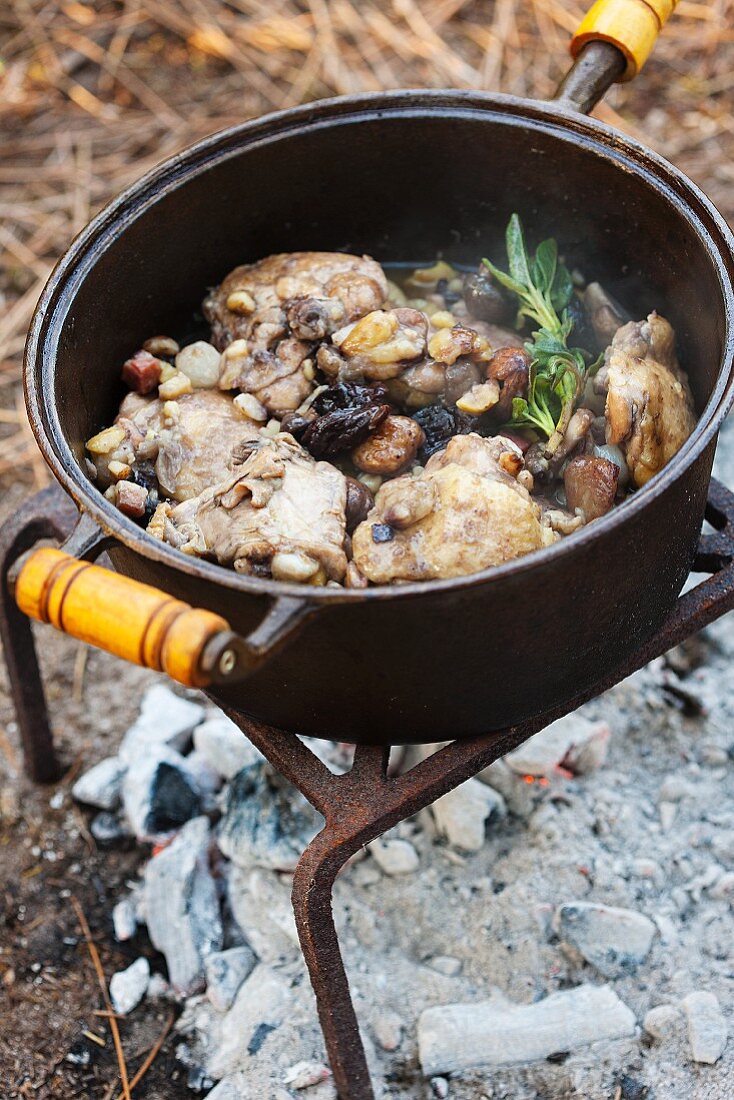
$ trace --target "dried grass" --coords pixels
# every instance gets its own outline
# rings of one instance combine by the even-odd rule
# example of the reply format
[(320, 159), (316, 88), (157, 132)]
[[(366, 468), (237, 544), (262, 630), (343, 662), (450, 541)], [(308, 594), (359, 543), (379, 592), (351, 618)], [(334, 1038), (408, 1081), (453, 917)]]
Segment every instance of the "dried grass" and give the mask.
[[(48, 476), (30, 438), (18, 396), (23, 339), (33, 308), (52, 264), (92, 214), (129, 182), (162, 159), (205, 134), (263, 112), (330, 95), (384, 88), (454, 86), (547, 97), (565, 68), (568, 37), (586, 6), (576, 0), (327, 0), (98, 0), (95, 4), (79, 0), (6, 0), (0, 11), (0, 137), (4, 154), (0, 166), (0, 435), (0, 472), (41, 486)], [(702, 184), (729, 218), (734, 220), (734, 121), (731, 110), (734, 84), (734, 0), (681, 0), (653, 59), (635, 84), (616, 89), (597, 113), (665, 153)]]

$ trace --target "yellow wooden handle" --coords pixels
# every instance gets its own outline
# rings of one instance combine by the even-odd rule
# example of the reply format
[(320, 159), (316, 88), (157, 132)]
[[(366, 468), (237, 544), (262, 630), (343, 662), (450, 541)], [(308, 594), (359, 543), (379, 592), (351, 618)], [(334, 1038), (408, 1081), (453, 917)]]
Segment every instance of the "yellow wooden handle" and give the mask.
[(627, 61), (627, 68), (621, 79), (625, 81), (634, 78), (644, 65), (651, 52), (660, 31), (674, 11), (678, 0), (598, 0), (589, 11), (573, 37), (571, 44), (571, 52), (574, 58), (589, 41), (605, 41), (617, 47), (624, 55)]
[(231, 637), (229, 625), (223, 618), (206, 610), (196, 609), (154, 588), (51, 548), (33, 551), (22, 566), (15, 584), (15, 599), (20, 609), (31, 618), (51, 624), (63, 632), (138, 665), (165, 672), (177, 682), (189, 687), (205, 687), (215, 678), (205, 659), (205, 651), (217, 650), (218, 661), (227, 663), (227, 650), (216, 645), (218, 639)]

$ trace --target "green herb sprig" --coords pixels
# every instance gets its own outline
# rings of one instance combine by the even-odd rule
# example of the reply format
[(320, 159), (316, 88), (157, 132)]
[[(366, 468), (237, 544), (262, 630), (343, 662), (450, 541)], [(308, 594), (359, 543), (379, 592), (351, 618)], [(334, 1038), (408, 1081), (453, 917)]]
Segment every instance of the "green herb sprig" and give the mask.
[(573, 283), (568, 269), (559, 261), (557, 243), (553, 238), (540, 242), (532, 258), (528, 252), (519, 215), (513, 214), (507, 227), (506, 240), (509, 273), (502, 271), (485, 258), (483, 263), (499, 283), (515, 294), (518, 301), (517, 325), (521, 328), (526, 318), (540, 326), (525, 346), (532, 358), (529, 373), (528, 397), (514, 399), (512, 417), (507, 426), (520, 429), (532, 429), (548, 439), (546, 452), (551, 455), (560, 444), (577, 401), (584, 389), (589, 370), (586, 353), (581, 348), (568, 348), (568, 339), (574, 325), (567, 308), (573, 292)]

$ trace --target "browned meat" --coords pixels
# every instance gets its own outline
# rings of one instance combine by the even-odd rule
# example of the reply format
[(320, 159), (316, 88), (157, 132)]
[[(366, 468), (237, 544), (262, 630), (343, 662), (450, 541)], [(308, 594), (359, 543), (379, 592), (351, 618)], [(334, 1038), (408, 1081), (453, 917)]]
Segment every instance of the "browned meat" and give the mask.
[(646, 320), (627, 324), (618, 330), (606, 355), (606, 384), (608, 389), (606, 401), (607, 442), (622, 446), (634, 483), (639, 487), (643, 485), (673, 457), (693, 431), (695, 420), (693, 401), (687, 377), (678, 364), (675, 353), (675, 336), (670, 324), (656, 313), (651, 313)]
[(220, 564), (234, 567), (237, 572), (273, 577), (279, 580), (314, 584), (343, 579), (348, 561), (344, 550), (347, 489), (345, 476), (329, 463), (314, 461), (289, 434), (282, 433), (272, 438), (263, 438), (244, 445), (239, 462), (226, 481), (177, 506), (163, 505), (154, 516), (147, 530), (190, 554), (214, 557)]
[(319, 354), (318, 364), (325, 373), (338, 375), (339, 379), (355, 381), (382, 381), (399, 376), (409, 364), (425, 354), (428, 320), (422, 312), (409, 308), (372, 311), (353, 325), (341, 329), (333, 335), (333, 342), (339, 352), (339, 357), (329, 354)]
[(545, 543), (539, 509), (523, 486), (507, 470), (507, 466), (517, 469), (523, 462), (511, 444), (501, 438), (487, 439), (471, 434), (452, 438), (446, 449), (432, 456), (420, 477), (405, 475), (386, 483), (378, 490), (373, 511), (353, 534), (353, 556), (360, 573), (376, 584), (400, 580), (429, 580), (470, 574), (541, 547)]
[(569, 462), (564, 472), (564, 482), (568, 508), (573, 514), (579, 510), (587, 522), (602, 516), (612, 508), (616, 496), (620, 472), (619, 467), (607, 459), (590, 455), (578, 455)]
[(89, 441), (88, 447), (97, 471), (97, 481), (103, 488), (127, 473), (121, 467), (131, 468), (138, 462), (147, 460), (155, 462), (155, 470), (162, 492), (178, 501), (187, 500), (229, 476), (234, 452), (242, 444), (257, 437), (259, 426), (241, 414), (228, 396), (212, 390), (199, 390), (168, 402), (131, 393), (124, 399), (114, 426), (105, 433), (114, 445), (111, 449), (95, 452), (94, 440)]
[(206, 299), (202, 308), (212, 327), (212, 341), (225, 353), (219, 383), (221, 389), (237, 389), (256, 395), (268, 411), (278, 417), (297, 408), (313, 388), (313, 362), (311, 356), (314, 343), (381, 306), (387, 297), (387, 282), (379, 264), (369, 258), (337, 253), (299, 252), (273, 255), (256, 263), (237, 267)]
[(387, 281), (380, 265), (370, 258), (331, 252), (296, 252), (275, 254), (257, 262), (236, 267), (206, 299), (203, 305), (205, 316), (212, 327), (213, 342), (222, 351), (235, 339), (247, 339), (256, 348), (270, 348), (289, 332), (308, 341), (318, 339), (380, 307), (387, 298)]

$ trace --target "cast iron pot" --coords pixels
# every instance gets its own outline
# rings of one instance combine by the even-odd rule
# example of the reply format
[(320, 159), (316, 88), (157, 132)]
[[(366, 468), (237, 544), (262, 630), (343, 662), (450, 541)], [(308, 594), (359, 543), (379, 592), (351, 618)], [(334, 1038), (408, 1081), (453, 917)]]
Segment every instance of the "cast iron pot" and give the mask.
[[(245, 640), (247, 677), (222, 675), (214, 694), (237, 710), (282, 728), (339, 740), (393, 743), (462, 738), (513, 724), (568, 700), (619, 665), (664, 621), (689, 571), (701, 526), (718, 430), (732, 402), (734, 271), (731, 234), (709, 200), (673, 166), (617, 132), (574, 111), (571, 99), (586, 106), (600, 94), (575, 72), (577, 88), (554, 105), (480, 93), (408, 91), (336, 99), (266, 116), (206, 139), (151, 172), (112, 203), (83, 231), (56, 268), (40, 301), (28, 340), (25, 379), (31, 421), (44, 457), (67, 492), (107, 537), (115, 571), (223, 616)], [(185, 331), (208, 286), (215, 284), (235, 265), (279, 251), (307, 249), (369, 253), (380, 261), (432, 261), (439, 253), (455, 264), (474, 264), (485, 254), (502, 256), (502, 230), (513, 210), (521, 212), (530, 240), (554, 234), (567, 260), (600, 281), (639, 318), (655, 308), (669, 318), (678, 334), (680, 357), (690, 376), (700, 418), (692, 437), (662, 473), (621, 507), (553, 547), (465, 578), (360, 591), (302, 587), (243, 576), (182, 554), (150, 537), (103, 498), (84, 472), (84, 441), (113, 420), (121, 398), (120, 363), (150, 335)]]

